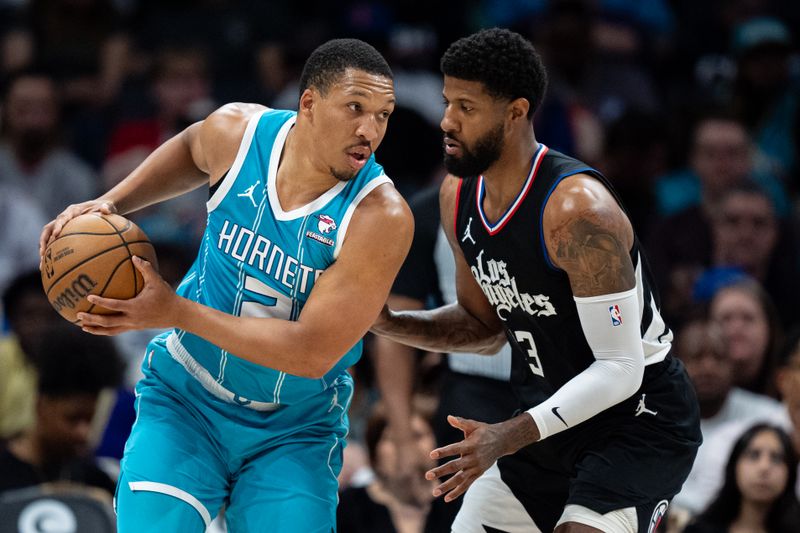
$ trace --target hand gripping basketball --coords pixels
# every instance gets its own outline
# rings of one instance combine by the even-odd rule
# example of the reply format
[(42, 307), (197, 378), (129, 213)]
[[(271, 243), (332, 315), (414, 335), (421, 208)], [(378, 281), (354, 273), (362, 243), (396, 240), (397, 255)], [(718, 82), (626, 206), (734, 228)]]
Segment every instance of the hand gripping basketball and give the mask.
[(77, 313), (86, 312), (97, 314), (112, 312), (106, 309), (99, 308), (87, 298), (92, 294), (117, 299), (129, 299), (135, 297), (144, 287), (143, 277), (131, 260), (136, 255), (155, 261), (155, 252), (146, 235), (132, 222), (118, 215), (94, 212), (73, 217), (59, 231), (58, 236), (50, 241), (43, 253), (41, 274), (44, 290), (52, 306), (66, 319), (74, 323), (78, 322)]
[(161, 329), (175, 326), (181, 302), (185, 301), (176, 294), (170, 285), (161, 278), (151, 263), (139, 257), (133, 257), (133, 264), (144, 280), (144, 288), (135, 298), (124, 300), (101, 297), (96, 295), (91, 295), (87, 298), (93, 305), (110, 310), (112, 314), (104, 315), (82, 312), (76, 315), (83, 330), (96, 335), (114, 335), (131, 330), (157, 328)]

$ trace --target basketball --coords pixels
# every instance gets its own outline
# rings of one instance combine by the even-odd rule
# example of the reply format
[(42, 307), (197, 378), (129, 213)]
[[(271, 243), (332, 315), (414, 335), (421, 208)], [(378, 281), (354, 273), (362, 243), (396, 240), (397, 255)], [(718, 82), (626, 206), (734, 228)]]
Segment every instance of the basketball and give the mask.
[(151, 262), (157, 270), (157, 264), (154, 248), (143, 231), (131, 221), (119, 215), (92, 213), (78, 216), (67, 223), (59, 235), (44, 251), (44, 267), (41, 273), (44, 290), (51, 304), (60, 315), (72, 323), (77, 323), (76, 313), (85, 312), (100, 314), (111, 314), (110, 310), (92, 304), (86, 298), (91, 294), (114, 299), (129, 299), (134, 297), (143, 289), (143, 278), (133, 264), (132, 257), (136, 255)]

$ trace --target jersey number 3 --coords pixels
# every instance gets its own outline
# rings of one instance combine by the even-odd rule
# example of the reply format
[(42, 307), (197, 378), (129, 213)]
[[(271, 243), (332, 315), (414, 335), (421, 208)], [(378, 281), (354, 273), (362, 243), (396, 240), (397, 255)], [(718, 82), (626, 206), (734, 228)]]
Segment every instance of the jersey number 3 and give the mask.
[(526, 355), (529, 366), (533, 374), (544, 378), (544, 374), (541, 363), (532, 334), (530, 332), (522, 330), (518, 330), (514, 332), (516, 340), (518, 341), (521, 347), (526, 349)]

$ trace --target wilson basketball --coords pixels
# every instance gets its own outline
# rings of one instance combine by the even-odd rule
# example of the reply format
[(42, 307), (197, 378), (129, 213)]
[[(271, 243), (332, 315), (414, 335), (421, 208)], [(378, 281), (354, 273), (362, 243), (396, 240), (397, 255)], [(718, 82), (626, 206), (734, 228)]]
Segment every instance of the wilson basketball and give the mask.
[(43, 286), (51, 305), (68, 321), (77, 323), (76, 313), (85, 312), (108, 315), (111, 311), (92, 304), (86, 298), (91, 294), (117, 299), (129, 299), (136, 296), (143, 288), (143, 278), (133, 264), (132, 257), (136, 255), (151, 262), (157, 270), (157, 264), (154, 248), (143, 231), (131, 221), (121, 216), (92, 213), (78, 216), (67, 223), (59, 235), (46, 249), (44, 255), (44, 267), (41, 273)]

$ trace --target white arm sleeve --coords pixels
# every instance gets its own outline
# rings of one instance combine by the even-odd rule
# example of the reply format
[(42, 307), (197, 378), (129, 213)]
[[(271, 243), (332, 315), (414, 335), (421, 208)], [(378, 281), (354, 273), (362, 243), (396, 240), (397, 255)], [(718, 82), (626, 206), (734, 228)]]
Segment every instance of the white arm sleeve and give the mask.
[(628, 398), (638, 390), (642, 381), (644, 369), (644, 354), (640, 328), (640, 312), (636, 287), (626, 292), (592, 297), (574, 297), (583, 332), (596, 360), (589, 367), (566, 383), (544, 402), (528, 410), (538, 427), (542, 439), (576, 425)]

